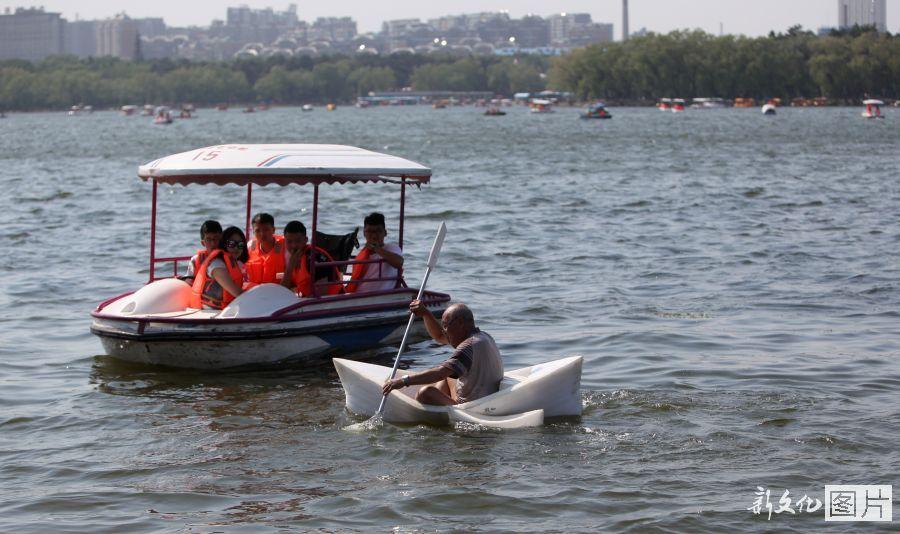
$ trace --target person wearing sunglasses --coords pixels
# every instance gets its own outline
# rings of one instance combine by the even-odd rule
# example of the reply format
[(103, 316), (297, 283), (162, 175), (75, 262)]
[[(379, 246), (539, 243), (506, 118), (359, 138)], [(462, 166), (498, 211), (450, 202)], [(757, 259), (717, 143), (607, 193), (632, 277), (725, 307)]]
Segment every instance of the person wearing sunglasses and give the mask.
[(246, 277), (244, 265), (248, 258), (246, 239), (243, 232), (238, 228), (233, 226), (226, 229), (223, 233), (217, 249), (211, 252), (202, 265), (200, 270), (196, 275), (192, 289), (191, 307), (207, 309), (224, 309), (232, 301), (243, 292), (243, 287)]
[(497, 392), (504, 373), (502, 359), (498, 348), (492, 337), (476, 327), (472, 311), (465, 304), (456, 303), (446, 309), (439, 322), (420, 300), (413, 300), (410, 304), (410, 311), (424, 320), (427, 331), (436, 342), (449, 345), (455, 349), (449, 358), (437, 366), (422, 372), (405, 374), (398, 378), (387, 381), (382, 388), (385, 396), (395, 389), (413, 385), (425, 385), (417, 391), (416, 400), (424, 404), (439, 405), (462, 404)]

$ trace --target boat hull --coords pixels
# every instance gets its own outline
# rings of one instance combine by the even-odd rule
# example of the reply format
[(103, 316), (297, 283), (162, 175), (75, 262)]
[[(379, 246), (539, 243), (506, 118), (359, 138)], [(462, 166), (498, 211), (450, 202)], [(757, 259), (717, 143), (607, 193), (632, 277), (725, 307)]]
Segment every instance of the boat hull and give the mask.
[[(580, 383), (583, 359), (580, 355), (505, 373), (499, 392), (453, 407), (475, 415), (490, 416), (509, 416), (542, 409), (544, 417), (580, 416), (582, 408)], [(381, 386), (390, 375), (392, 368), (367, 363), (335, 358), (334, 363), (345, 392), (347, 409), (356, 414), (366, 416), (374, 415), (382, 399)], [(396, 423), (407, 423), (448, 424), (452, 418), (447, 406), (425, 405), (415, 400), (415, 395), (420, 386), (411, 386), (393, 391), (387, 398), (383, 415), (385, 421)]]
[[(92, 330), (100, 339), (106, 354), (130, 362), (177, 367), (211, 370), (245, 366), (259, 366), (313, 362), (335, 354), (348, 354), (400, 344), (405, 328), (405, 323), (347, 327), (306, 334), (289, 334), (282, 325), (272, 325), (249, 332), (243, 337), (229, 336), (218, 339), (210, 333), (184, 336), (152, 336), (124, 335), (111, 329), (109, 321), (94, 324)], [(410, 331), (410, 342), (415, 343), (429, 338), (421, 322)]]
[[(245, 292), (223, 310), (199, 310), (185, 307), (185, 294), (191, 288), (177, 279), (161, 279), (102, 305), (93, 314), (91, 332), (99, 337), (107, 354), (127, 361), (199, 369), (222, 369), (242, 366), (305, 362), (329, 356), (362, 352), (400, 343), (409, 318), (408, 304), (417, 294), (409, 288), (304, 300), (277, 284), (263, 284)], [(432, 313), (441, 314), (450, 301), (450, 296), (426, 291), (425, 304)], [(410, 343), (429, 339), (424, 323), (416, 321), (410, 333)]]

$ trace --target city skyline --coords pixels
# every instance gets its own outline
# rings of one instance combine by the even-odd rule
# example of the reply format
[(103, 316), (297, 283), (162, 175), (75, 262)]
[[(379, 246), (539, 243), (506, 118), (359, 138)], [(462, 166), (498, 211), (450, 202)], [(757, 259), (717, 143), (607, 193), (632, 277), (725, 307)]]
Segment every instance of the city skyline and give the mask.
[[(726, 34), (764, 35), (771, 31), (783, 31), (797, 23), (810, 30), (838, 25), (837, 1), (833, 0), (792, 0), (789, 4), (779, 0), (756, 0), (754, 10), (748, 14), (747, 3), (736, 0), (631, 0), (629, 6), (630, 32), (645, 29), (662, 34), (677, 29), (700, 29), (716, 35), (722, 28)], [(622, 0), (570, 0), (556, 3), (551, 11), (546, 3), (527, 0), (509, 6), (510, 2), (462, 0), (455, 3), (451, 11), (445, 6), (402, 0), (395, 1), (376, 12), (359, 0), (341, 0), (327, 4), (306, 6), (297, 2), (298, 18), (310, 21), (322, 17), (351, 16), (358, 22), (360, 32), (380, 31), (383, 21), (410, 18), (428, 19), (449, 15), (487, 11), (507, 11), (516, 18), (532, 13), (543, 16), (561, 12), (590, 13), (595, 21), (614, 24), (616, 40), (621, 38)], [(270, 7), (277, 11), (286, 9), (291, 1), (277, 2), (269, 0), (237, 0), (225, 3), (199, 0), (187, 11), (183, 9), (183, 3), (170, 0), (159, 0), (151, 5), (131, 0), (99, 0), (73, 8), (71, 3), (57, 0), (45, 0), (40, 3), (46, 11), (60, 13), (69, 20), (105, 19), (123, 11), (132, 17), (162, 17), (168, 26), (205, 26), (215, 19), (224, 20), (227, 7), (246, 5), (256, 9)], [(887, 9), (887, 30), (893, 33), (900, 31), (900, 9)], [(18, 2), (2, 1), (0, 11), (31, 6)]]

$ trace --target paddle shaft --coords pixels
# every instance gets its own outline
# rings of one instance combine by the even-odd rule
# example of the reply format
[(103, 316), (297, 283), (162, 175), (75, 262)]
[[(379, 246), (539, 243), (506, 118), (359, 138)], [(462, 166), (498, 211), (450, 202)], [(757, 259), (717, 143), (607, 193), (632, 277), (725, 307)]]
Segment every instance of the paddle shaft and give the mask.
[[(393, 379), (398, 368), (399, 364), (400, 358), (406, 346), (409, 333), (415, 320), (416, 315), (411, 313), (402, 339), (401, 344), (390, 375), (389, 380)], [(431, 267), (427, 267), (425, 273), (423, 280), (418, 292), (417, 300), (421, 300), (428, 279), (431, 271)], [(376, 415), (382, 413), (386, 402), (387, 397), (385, 394), (382, 398), (378, 409)]]
[[(428, 258), (426, 270), (416, 298), (416, 300), (421, 300), (431, 271), (436, 266), (438, 258), (446, 232), (446, 225), (442, 222), (440, 226)], [(390, 375), (389, 380), (393, 379), (398, 368), (399, 364), (400, 358), (406, 346), (408, 337), (416, 315), (411, 313)], [(383, 395), (378, 409), (376, 415), (381, 414), (386, 403), (387, 395)], [(429, 313), (426, 307), (426, 313)]]

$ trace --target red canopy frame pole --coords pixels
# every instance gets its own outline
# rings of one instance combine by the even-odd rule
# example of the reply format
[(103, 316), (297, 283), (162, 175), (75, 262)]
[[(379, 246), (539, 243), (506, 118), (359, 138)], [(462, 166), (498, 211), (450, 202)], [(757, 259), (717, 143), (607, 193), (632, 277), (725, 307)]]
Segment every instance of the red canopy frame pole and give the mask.
[(315, 239), (317, 228), (318, 202), (319, 198), (319, 185), (317, 182), (314, 186), (313, 213), (312, 214), (312, 235), (310, 241), (311, 252), (310, 255), (310, 270), (313, 281), (312, 285), (314, 298), (318, 298), (318, 288), (316, 284), (316, 276), (315, 245), (316, 247)]
[(247, 183), (247, 197), (246, 214), (245, 233), (245, 237), (249, 240), (251, 233), (251, 227), (250, 222), (251, 222), (252, 190), (252, 183)]
[(406, 180), (405, 176), (401, 178), (401, 187), (400, 208), (399, 231), (398, 239), (399, 243), (399, 246), (402, 250), (403, 246), (404, 218), (405, 214), (405, 200)]
[(156, 231), (157, 205), (157, 193), (158, 185), (157, 181), (153, 178), (152, 193), (151, 222), (150, 251), (149, 282), (147, 283), (154, 281), (155, 269), (155, 253)]

